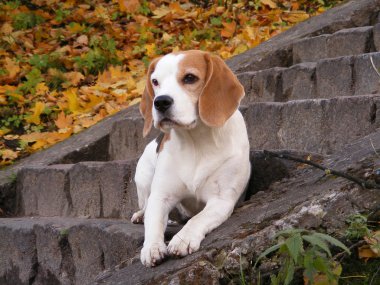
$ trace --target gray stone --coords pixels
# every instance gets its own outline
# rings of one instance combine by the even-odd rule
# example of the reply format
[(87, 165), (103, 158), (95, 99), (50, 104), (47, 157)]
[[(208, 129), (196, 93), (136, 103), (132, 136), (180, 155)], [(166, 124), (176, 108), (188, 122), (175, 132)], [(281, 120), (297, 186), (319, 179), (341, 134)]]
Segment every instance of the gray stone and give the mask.
[[(249, 97), (252, 91), (252, 78), (255, 74), (257, 72), (245, 72), (236, 75), (238, 79), (243, 86), (245, 91), (245, 95)], [(244, 98), (243, 99), (244, 101)]]
[(341, 58), (330, 59), (318, 61), (316, 69), (316, 73), (317, 91), (318, 97), (323, 98), (331, 98), (341, 96), (349, 96), (353, 95), (353, 84), (352, 77), (353, 79), (352, 68), (353, 61), (352, 57), (339, 57)]
[(153, 127), (147, 137), (143, 138), (143, 130), (144, 122), (142, 117), (140, 116), (134, 118), (129, 118), (116, 122), (113, 126), (112, 131), (110, 137), (110, 144), (109, 148), (110, 160), (118, 160), (133, 159), (139, 157), (142, 153), (146, 145), (157, 136), (159, 132)]
[(373, 28), (373, 38), (375, 49), (378, 52), (380, 52), (380, 23), (376, 24)]
[(374, 131), (380, 124), (377, 115), (377, 109), (379, 105), (379, 96), (356, 96), (354, 97), (345, 97), (330, 99), (300, 100), (283, 103), (267, 103), (255, 104), (248, 107), (245, 116), (251, 147), (255, 149), (294, 149), (322, 153), (329, 153), (340, 148), (349, 141), (368, 134)]
[(304, 39), (298, 41), (293, 44), (293, 64), (304, 62), (314, 62), (327, 57), (327, 44), (326, 42), (328, 37), (329, 36), (325, 35), (318, 36)]
[(283, 70), (282, 75), (282, 81), (283, 95), (287, 100), (312, 99), (317, 97), (316, 90), (316, 79), (315, 75), (316, 71), (316, 63), (302, 63), (293, 66), (290, 68)]
[(285, 99), (282, 93), (282, 87), (281, 72), (285, 68), (273, 68), (264, 70), (246, 74), (251, 77), (251, 85), (250, 92), (245, 94), (247, 95), (243, 100), (243, 104), (246, 104), (254, 102), (277, 102), (284, 101)]
[(36, 266), (35, 266), (37, 259), (35, 245), (35, 236), (33, 233), (33, 224), (25, 223), (20, 219), (14, 219), (10, 224), (8, 219), (0, 219), (1, 236), (0, 241), (0, 284), (29, 284), (29, 280), (32, 280), (36, 273)]
[(368, 26), (366, 27), (362, 27), (346, 29), (341, 30), (333, 34), (327, 38), (327, 57), (331, 57), (330, 58), (343, 56), (356, 55), (369, 52), (371, 51), (372, 26)]
[(373, 66), (372, 66), (370, 58), (372, 57), (374, 64), (378, 71), (380, 71), (380, 53), (372, 53), (368, 54), (361, 55), (356, 57), (354, 63), (354, 81), (355, 93), (356, 95), (367, 94), (373, 94), (380, 93), (380, 77), (377, 73)]
[(67, 216), (71, 210), (71, 200), (69, 194), (69, 189), (70, 185), (69, 181), (68, 172), (72, 167), (71, 163), (66, 165), (36, 166), (23, 169), (20, 173), (17, 182), (17, 191), (19, 198), (18, 213), (28, 216), (34, 215), (49, 216)]
[(72, 201), (72, 209), (71, 216), (81, 216), (95, 218), (95, 217), (118, 218), (130, 218), (132, 213), (137, 209), (137, 195), (134, 181), (133, 180), (136, 163), (135, 161), (116, 161), (107, 163), (97, 162), (84, 162), (76, 164), (70, 172), (70, 194)]

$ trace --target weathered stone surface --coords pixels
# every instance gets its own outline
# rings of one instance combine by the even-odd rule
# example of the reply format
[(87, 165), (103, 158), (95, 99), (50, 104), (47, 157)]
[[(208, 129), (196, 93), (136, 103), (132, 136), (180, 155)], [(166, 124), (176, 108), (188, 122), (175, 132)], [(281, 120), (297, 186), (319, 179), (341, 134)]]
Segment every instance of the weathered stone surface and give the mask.
[(370, 52), (371, 50), (372, 31), (373, 27), (371, 26), (365, 26), (367, 27), (362, 27), (346, 29), (341, 30), (333, 34), (327, 38), (327, 57), (331, 58), (343, 56), (358, 55), (364, 53)]
[(274, 102), (272, 101), (280, 102), (285, 100), (282, 95), (282, 81), (281, 77), (283, 68), (272, 68), (264, 70), (255, 72), (252, 77), (251, 82), (251, 88), (250, 93), (246, 94), (246, 96), (243, 101), (244, 104), (254, 102)]
[(132, 214), (137, 208), (137, 195), (135, 185), (133, 181), (136, 163), (136, 161), (116, 161), (107, 163), (97, 162), (84, 162), (76, 164), (70, 172), (70, 194), (72, 201), (72, 216), (81, 216), (95, 218), (95, 217), (118, 218), (130, 218)]
[(302, 63), (293, 66), (290, 68), (283, 70), (282, 75), (282, 87), (283, 97), (286, 98), (286, 101), (290, 100), (309, 99), (317, 98), (316, 85), (316, 75), (315, 77), (316, 69), (316, 63)]
[(143, 134), (142, 132), (144, 124), (143, 118), (140, 116), (133, 118), (128, 118), (124, 120), (120, 120), (113, 125), (112, 131), (110, 137), (110, 144), (109, 148), (110, 160), (118, 160), (133, 159), (139, 157), (142, 153), (146, 145), (158, 135), (158, 131), (152, 127), (152, 129), (147, 137), (143, 138)]
[(353, 95), (353, 80), (352, 69), (353, 61), (352, 57), (339, 57), (341, 58), (330, 59), (318, 61), (316, 69), (317, 93), (319, 98), (331, 98), (341, 96), (348, 96)]
[(359, 96), (354, 97), (346, 97), (330, 99), (302, 100), (283, 103), (260, 103), (249, 106), (245, 113), (249, 137), (252, 149), (295, 149), (305, 151), (310, 151), (320, 153), (329, 153), (340, 148), (348, 141), (368, 134), (376, 130), (380, 125), (379, 117), (377, 117), (377, 107), (380, 101), (378, 96)]
[(237, 73), (266, 69), (277, 66), (286, 67), (292, 64), (292, 57), (291, 48), (294, 43), (299, 40), (308, 37), (316, 36), (324, 34), (331, 34), (339, 30), (349, 28), (364, 26), (370, 26), (376, 22), (378, 14), (380, 10), (380, 0), (351, 0), (335, 8), (329, 10), (322, 14), (297, 25), (293, 28), (286, 31), (277, 36), (270, 39), (257, 47), (237, 56), (227, 60), (228, 65)]
[[(106, 268), (115, 266), (131, 258), (136, 254), (136, 250), (142, 245), (144, 230), (142, 225), (134, 225), (129, 222), (120, 220), (96, 220), (61, 218), (11, 218), (7, 219), (0, 219), (0, 284), (91, 284), (96, 275)], [(168, 238), (172, 236), (178, 231), (178, 227), (169, 227), (167, 231)]]
[[(256, 73), (257, 72), (245, 72), (236, 75), (238, 79), (243, 86), (245, 91), (246, 97), (250, 97), (252, 92), (252, 79)], [(243, 101), (248, 99), (243, 98)]]
[(327, 54), (327, 40), (328, 36), (326, 35), (319, 36), (303, 39), (298, 41), (293, 44), (293, 63), (295, 64), (303, 62), (314, 62), (326, 58)]
[(369, 54), (365, 54), (355, 57), (354, 66), (354, 79), (355, 93), (356, 95), (367, 94), (371, 94), (380, 93), (380, 77), (377, 73), (373, 66), (372, 66), (370, 58), (372, 57), (375, 67), (380, 71), (380, 53), (371, 53)]
[[(342, 178), (331, 179), (327, 178), (323, 179), (324, 172), (314, 168), (307, 167), (298, 169), (289, 178), (273, 184), (265, 192), (261, 191), (255, 195), (241, 207), (220, 227), (210, 233), (202, 243), (200, 251), (179, 260), (171, 258), (160, 265), (148, 270), (138, 262), (121, 269), (112, 268), (97, 278), (97, 284), (157, 284), (157, 280), (174, 282), (169, 284), (187, 284), (186, 280), (194, 280), (201, 275), (208, 276), (210, 282), (219, 282), (225, 278), (231, 277), (230, 273), (234, 271), (239, 277), (240, 265), (246, 264), (271, 244), (273, 236), (277, 231), (291, 227), (303, 227), (311, 229), (317, 227), (328, 228), (328, 233), (342, 231), (348, 216), (359, 211), (369, 211), (377, 206), (380, 202), (380, 197), (377, 190), (362, 189), (355, 184)], [(353, 174), (362, 175), (361, 171), (365, 167), (372, 176), (378, 167), (378, 158), (371, 145), (371, 141), (376, 146), (380, 146), (380, 130), (366, 137), (362, 138), (321, 162), (329, 167), (344, 170), (350, 168)]]
[(373, 28), (373, 39), (375, 48), (377, 52), (380, 52), (380, 23), (376, 24)]
[(71, 201), (69, 191), (70, 184), (68, 174), (73, 165), (71, 164), (67, 164), (63, 165), (39, 166), (24, 168), (20, 173), (17, 182), (18, 204), (18, 213), (29, 216), (33, 215), (50, 216), (67, 216), (71, 210)]

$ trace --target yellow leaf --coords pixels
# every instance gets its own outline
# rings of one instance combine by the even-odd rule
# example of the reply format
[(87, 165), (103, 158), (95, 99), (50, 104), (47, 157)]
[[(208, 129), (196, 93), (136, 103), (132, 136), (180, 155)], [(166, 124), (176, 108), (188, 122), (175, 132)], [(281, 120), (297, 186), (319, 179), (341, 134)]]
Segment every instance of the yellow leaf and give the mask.
[(83, 25), (80, 25), (79, 23), (73, 22), (75, 23), (72, 23), (66, 26), (66, 29), (72, 33), (79, 33), (83, 31), (86, 27), (83, 23)]
[(41, 82), (43, 83), (38, 83), (36, 86), (36, 95), (45, 95), (49, 90), (49, 88), (44, 84), (46, 83)]
[(46, 135), (44, 133), (40, 133), (34, 132), (36, 133), (25, 134), (20, 136), (20, 138), (21, 140), (29, 143), (30, 142), (35, 142), (39, 140), (44, 139)]
[(67, 99), (68, 105), (68, 109), (73, 113), (75, 113), (79, 111), (79, 104), (77, 94), (77, 90), (76, 88), (72, 88), (62, 92), (66, 99)]
[(145, 45), (146, 53), (149, 57), (154, 57), (156, 54), (156, 50), (155, 52), (156, 47), (155, 43), (151, 43), (153, 44), (147, 44)]
[(154, 16), (151, 18), (158, 19), (159, 19), (165, 16), (172, 11), (171, 10), (168, 6), (162, 6), (153, 11)]
[(94, 108), (96, 106), (104, 101), (104, 99), (102, 97), (91, 94), (88, 94), (87, 97), (89, 98), (90, 102), (86, 104), (85, 105), (85, 109), (89, 111), (90, 110)]
[(276, 8), (277, 8), (277, 4), (271, 0), (261, 0), (261, 3), (268, 6), (273, 9)]
[(1, 130), (0, 128), (0, 137), (1, 137), (10, 132), (11, 130), (6, 128), (2, 128)]
[(281, 17), (283, 21), (289, 22), (292, 23), (297, 23), (305, 20), (309, 18), (310, 16), (306, 12), (302, 11), (293, 11), (295, 12), (283, 13)]
[(54, 121), (56, 125), (59, 129), (63, 129), (67, 128), (71, 126), (73, 122), (72, 116), (68, 115), (67, 117), (64, 112), (62, 112), (58, 115), (57, 120)]
[(8, 34), (12, 33), (13, 29), (12, 25), (9, 23), (4, 23), (0, 29), (0, 33), (7, 35), (10, 35)]
[(32, 123), (36, 125), (40, 124), (40, 116), (42, 112), (43, 112), (45, 108), (45, 104), (42, 102), (37, 102), (33, 108), (32, 107), (33, 114), (27, 117), (26, 120), (28, 123)]

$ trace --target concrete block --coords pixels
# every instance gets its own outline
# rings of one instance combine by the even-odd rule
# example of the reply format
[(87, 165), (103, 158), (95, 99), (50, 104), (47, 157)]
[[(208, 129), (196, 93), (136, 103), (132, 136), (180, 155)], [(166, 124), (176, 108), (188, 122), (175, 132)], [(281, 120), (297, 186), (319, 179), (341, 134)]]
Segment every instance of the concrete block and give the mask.
[(352, 71), (352, 67), (353, 61), (352, 57), (341, 57), (339, 58), (329, 59), (318, 61), (316, 70), (317, 93), (319, 98), (331, 98), (341, 96), (349, 96), (353, 95), (353, 91), (352, 86), (353, 85), (352, 78), (353, 76)]
[(327, 57), (331, 58), (343, 56), (358, 55), (364, 53), (370, 52), (373, 26), (365, 26), (367, 27), (362, 27), (346, 29), (341, 30), (333, 34), (327, 38)]
[(304, 62), (314, 62), (327, 57), (327, 46), (326, 42), (328, 35), (323, 35), (299, 40), (293, 44), (293, 64)]
[(317, 97), (316, 88), (316, 80), (315, 76), (316, 68), (316, 63), (310, 63), (303, 63), (295, 65), (290, 68), (283, 70), (282, 75), (282, 86), (283, 90), (282, 92), (284, 96), (287, 100), (312, 99)]
[(68, 215), (71, 210), (71, 201), (69, 195), (69, 186), (68, 171), (72, 168), (73, 164), (66, 164), (62, 165), (42, 166), (32, 166), (21, 170), (17, 184), (17, 191), (19, 198), (18, 213), (29, 216), (33, 215), (50, 216), (63, 216)]
[(354, 81), (355, 95), (369, 94), (373, 94), (380, 93), (380, 77), (375, 70), (371, 63), (370, 57), (372, 57), (376, 69), (380, 72), (380, 52), (374, 53), (366, 54), (355, 57), (354, 66)]

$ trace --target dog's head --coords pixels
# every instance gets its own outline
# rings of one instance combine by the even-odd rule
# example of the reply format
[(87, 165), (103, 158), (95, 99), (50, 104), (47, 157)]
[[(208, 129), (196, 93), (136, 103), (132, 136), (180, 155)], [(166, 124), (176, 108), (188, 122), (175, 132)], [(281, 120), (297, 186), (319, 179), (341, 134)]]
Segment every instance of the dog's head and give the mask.
[(143, 94), (140, 106), (140, 111), (145, 119), (144, 130), (144, 136), (148, 134), (153, 123), (155, 127), (165, 132), (172, 128), (181, 128), (190, 129), (195, 127), (200, 120), (209, 127), (220, 127), (229, 119), (239, 106), (240, 101), (244, 95), (244, 89), (230, 69), (226, 65), (223, 60), (218, 57), (202, 51), (184, 51), (186, 52), (172, 53), (156, 59), (151, 62), (148, 70), (146, 87)]

